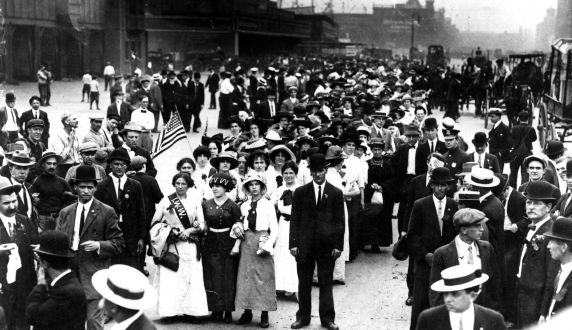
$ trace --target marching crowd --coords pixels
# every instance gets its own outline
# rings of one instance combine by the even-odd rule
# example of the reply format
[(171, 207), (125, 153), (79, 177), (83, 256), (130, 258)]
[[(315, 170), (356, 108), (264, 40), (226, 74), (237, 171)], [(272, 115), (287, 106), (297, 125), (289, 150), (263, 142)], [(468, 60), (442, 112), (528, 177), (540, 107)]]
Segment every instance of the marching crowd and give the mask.
[[(402, 261), (409, 257), (406, 305), (411, 305), (411, 329), (491, 329), (520, 328), (548, 321), (572, 302), (567, 290), (572, 284), (572, 204), (572, 159), (560, 141), (548, 141), (542, 153), (532, 152), (536, 134), (525, 111), (518, 113), (519, 121), (510, 128), (503, 122), (501, 109), (490, 109), (491, 130), (474, 134), (471, 154), (456, 122), (464, 94), (460, 82), (464, 77), (449, 68), (430, 68), (382, 60), (280, 59), (261, 72), (256, 68), (210, 73), (204, 85), (200, 73), (165, 71), (149, 76), (135, 72), (126, 82), (107, 66), (104, 73), (111, 98), (106, 114), (100, 113), (92, 76), (84, 76), (82, 96), (88, 91), (98, 107), (90, 112), (90, 131), (80, 132), (75, 114), (64, 114), (57, 130), (50, 122), (39, 97), (29, 98), (30, 110), (17, 114), (14, 93), (6, 94), (6, 106), (0, 109), (0, 145), (4, 149), (5, 164), (0, 170), (0, 303), (8, 329), (85, 329), (100, 329), (112, 317), (122, 329), (154, 329), (154, 325), (141, 311), (155, 305), (162, 322), (203, 322), (208, 315), (211, 322), (233, 322), (233, 310), (243, 311), (236, 324), (251, 324), (254, 310), (260, 312), (259, 327), (270, 327), (269, 312), (277, 310), (277, 298), (299, 302), (293, 330), (311, 323), (311, 285), (320, 286), (320, 322), (326, 329), (337, 329), (332, 286), (346, 284), (346, 267), (362, 253), (379, 253), (393, 244), (393, 255)], [(202, 144), (172, 165), (172, 188), (158, 185), (153, 157), (153, 136), (162, 120), (166, 124), (176, 114), (186, 132), (203, 130)], [(210, 136), (199, 118), (208, 91), (210, 109), (220, 109), (217, 126), (229, 133)], [(152, 286), (148, 283), (146, 263), (152, 259), (157, 266)], [(397, 228), (391, 227), (396, 208)]]

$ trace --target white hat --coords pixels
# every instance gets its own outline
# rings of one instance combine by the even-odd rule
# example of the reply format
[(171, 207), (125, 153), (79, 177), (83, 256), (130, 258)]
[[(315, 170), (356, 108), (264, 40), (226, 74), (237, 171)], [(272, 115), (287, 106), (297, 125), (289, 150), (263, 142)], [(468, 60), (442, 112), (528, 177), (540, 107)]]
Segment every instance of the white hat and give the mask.
[(466, 174), (465, 181), (470, 185), (479, 187), (488, 188), (496, 187), (500, 183), (500, 179), (494, 175), (494, 174), (491, 170), (478, 167), (479, 166), (475, 166), (471, 169), (471, 173)]
[(458, 265), (447, 268), (441, 272), (442, 279), (432, 284), (431, 289), (437, 292), (452, 292), (471, 288), (485, 283), (490, 277), (486, 274), (482, 273), (482, 271), (474, 265), (467, 264), (465, 265)]
[(278, 132), (272, 129), (271, 129), (269, 130), (268, 130), (265, 136), (265, 138), (267, 141), (271, 141), (276, 143), (282, 143), (282, 138)]
[(146, 277), (139, 271), (132, 267), (120, 264), (116, 264), (109, 267), (110, 268), (97, 271), (91, 278), (94, 289), (103, 296), (107, 300), (122, 307), (133, 310), (142, 310), (153, 306), (157, 300), (157, 294), (155, 290), (149, 283)]

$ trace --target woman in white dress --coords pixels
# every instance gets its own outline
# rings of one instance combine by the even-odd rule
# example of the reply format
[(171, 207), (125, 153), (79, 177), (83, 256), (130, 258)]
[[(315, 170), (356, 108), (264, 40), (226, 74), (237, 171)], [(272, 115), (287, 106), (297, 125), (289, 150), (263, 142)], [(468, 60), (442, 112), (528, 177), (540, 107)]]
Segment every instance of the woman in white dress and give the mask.
[(276, 290), (279, 295), (283, 295), (289, 299), (296, 300), (296, 293), (298, 290), (297, 264), (295, 259), (291, 254), (289, 248), (290, 219), (293, 195), (294, 190), (299, 187), (296, 176), (298, 171), (297, 165), (292, 161), (288, 161), (282, 167), (282, 176), (285, 184), (277, 188), (273, 198), (273, 202), (277, 207), (279, 214), (278, 235), (276, 243), (274, 256), (275, 266)]
[[(208, 180), (209, 177), (216, 173), (216, 171), (211, 165), (209, 161), (211, 157), (211, 151), (206, 147), (201, 145), (196, 148), (193, 152), (193, 156), (196, 162), (196, 168), (191, 178), (196, 182), (200, 182), (202, 187), (208, 187), (203, 190), (206, 194), (210, 193), (209, 189)], [(205, 198), (205, 196), (202, 197)]]
[(179, 258), (179, 267), (177, 272), (158, 264), (154, 285), (157, 289), (159, 297), (158, 304), (158, 316), (169, 318), (180, 316), (190, 316), (193, 321), (196, 317), (208, 315), (208, 309), (207, 298), (203, 280), (203, 269), (200, 257), (200, 241), (197, 237), (204, 231), (206, 226), (204, 220), (201, 200), (187, 195), (187, 190), (194, 185), (191, 177), (183, 173), (177, 173), (173, 178), (172, 183), (175, 188), (175, 192), (161, 201), (153, 218), (153, 223), (160, 221), (166, 222), (174, 231), (175, 243), (168, 246), (168, 251), (177, 254)]

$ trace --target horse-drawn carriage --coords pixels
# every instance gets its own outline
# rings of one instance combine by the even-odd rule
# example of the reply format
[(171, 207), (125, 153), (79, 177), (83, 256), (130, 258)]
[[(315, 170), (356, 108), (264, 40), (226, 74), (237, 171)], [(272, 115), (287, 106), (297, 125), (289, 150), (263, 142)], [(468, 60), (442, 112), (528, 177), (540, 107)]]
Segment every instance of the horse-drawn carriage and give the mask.
[(564, 131), (559, 134), (562, 141), (571, 134), (572, 126), (572, 38), (562, 38), (556, 40), (552, 45), (551, 53), (545, 75), (546, 79), (543, 88), (543, 96), (539, 106), (539, 113), (538, 130), (541, 147), (544, 147), (546, 141), (550, 141), (556, 137), (556, 129), (561, 129)]

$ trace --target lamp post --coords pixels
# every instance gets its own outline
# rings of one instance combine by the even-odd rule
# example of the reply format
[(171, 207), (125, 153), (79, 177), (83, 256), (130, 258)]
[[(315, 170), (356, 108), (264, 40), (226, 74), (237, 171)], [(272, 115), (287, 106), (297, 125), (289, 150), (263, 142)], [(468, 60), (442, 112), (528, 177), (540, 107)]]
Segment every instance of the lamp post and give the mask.
[(411, 37), (410, 48), (410, 52), (409, 56), (411, 61), (415, 52), (414, 45), (415, 24), (416, 20), (419, 25), (420, 20), (420, 18), (419, 14), (413, 13), (412, 12), (411, 19)]

